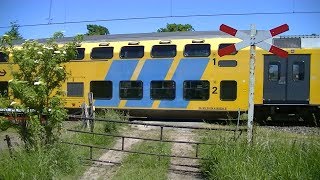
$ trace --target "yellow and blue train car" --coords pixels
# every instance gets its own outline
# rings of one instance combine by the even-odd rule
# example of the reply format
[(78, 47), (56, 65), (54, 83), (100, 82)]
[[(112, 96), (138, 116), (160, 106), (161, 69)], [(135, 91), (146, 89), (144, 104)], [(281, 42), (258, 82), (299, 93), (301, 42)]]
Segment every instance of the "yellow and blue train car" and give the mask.
[[(65, 65), (70, 75), (63, 87), (66, 93), (66, 108), (79, 108), (82, 103), (87, 101), (89, 92), (93, 92), (95, 108), (107, 108), (129, 110), (132, 115), (174, 118), (178, 117), (191, 118), (212, 118), (216, 115), (223, 115), (229, 113), (248, 110), (249, 72), (249, 48), (231, 54), (223, 57), (218, 57), (218, 49), (240, 41), (240, 40), (219, 32), (178, 32), (174, 33), (154, 33), (119, 35), (95, 36), (86, 37), (84, 41), (78, 48), (78, 57)], [(276, 38), (272, 40), (274, 44), (289, 51), (289, 57), (285, 60), (260, 49), (256, 50), (255, 96), (256, 114), (264, 119), (271, 114), (284, 113), (288, 114), (299, 111), (303, 115), (313, 113), (319, 116), (320, 96), (320, 45), (318, 36), (311, 36), (307, 37), (297, 36), (298, 37)], [(4, 90), (6, 83), (10, 78), (6, 76), (0, 76), (1, 86)], [(1, 69), (10, 72), (5, 62), (1, 62)], [(68, 39), (61, 39), (61, 44)]]

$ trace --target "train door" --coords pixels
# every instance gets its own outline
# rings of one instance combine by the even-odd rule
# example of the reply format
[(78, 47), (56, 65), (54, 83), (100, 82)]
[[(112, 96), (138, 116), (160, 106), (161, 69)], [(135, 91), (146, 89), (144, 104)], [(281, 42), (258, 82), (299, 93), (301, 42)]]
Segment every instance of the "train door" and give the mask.
[(264, 90), (263, 94), (264, 100), (264, 104), (309, 104), (310, 77), (310, 55), (291, 55), (286, 59), (280, 58), (274, 55), (264, 55)]

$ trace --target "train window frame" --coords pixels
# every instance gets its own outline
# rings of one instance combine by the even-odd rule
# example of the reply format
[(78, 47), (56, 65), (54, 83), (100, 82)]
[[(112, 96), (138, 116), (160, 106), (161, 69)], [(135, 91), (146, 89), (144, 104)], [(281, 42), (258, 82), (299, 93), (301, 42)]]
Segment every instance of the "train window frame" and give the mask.
[[(151, 49), (151, 53), (150, 54), (152, 58), (174, 58), (177, 54), (177, 45), (170, 44), (168, 45), (153, 45)], [(155, 48), (159, 48), (160, 47), (174, 47), (174, 54), (170, 55), (172, 56), (166, 56), (164, 55), (160, 56), (162, 55), (158, 56), (154, 55), (155, 51)], [(173, 52), (172, 50), (171, 52)]]
[[(200, 43), (202, 44), (187, 44), (184, 46), (184, 50), (183, 53), (184, 57), (209, 57), (211, 54), (211, 45), (209, 44), (204, 44)], [(185, 51), (187, 51), (187, 48), (191, 47), (195, 47), (197, 46), (208, 46), (209, 48), (208, 54), (204, 55), (197, 55), (191, 54), (191, 55)]]
[[(183, 83), (183, 99), (189, 101), (206, 101), (210, 99), (210, 82), (207, 80), (185, 80)], [(207, 96), (205, 96), (201, 98), (191, 98), (187, 97), (187, 94), (190, 94), (186, 91), (190, 90), (197, 91), (201, 90), (202, 89), (205, 91), (207, 91)], [(197, 87), (200, 84), (196, 85), (192, 85), (190, 84), (195, 82), (203, 83), (207, 83), (207, 88), (197, 88)], [(190, 82), (189, 88), (186, 88), (186, 84), (188, 83)], [(191, 87), (194, 86), (196, 87), (196, 88)]]
[[(93, 99), (100, 100), (108, 100), (112, 99), (113, 95), (113, 82), (108, 80), (107, 81), (103, 81), (103, 80), (101, 81), (91, 81), (90, 84), (90, 92), (94, 93), (93, 94)], [(103, 85), (108, 87), (102, 87), (94, 84), (96, 83), (100, 83), (100, 84), (105, 83), (107, 84)], [(108, 93), (105, 95), (106, 94), (101, 95), (99, 94), (103, 94), (101, 92), (97, 92), (96, 90), (94, 89), (99, 89), (97, 90), (102, 91)], [(98, 95), (98, 98), (95, 94), (96, 91)]]
[(76, 48), (77, 54), (76, 58), (72, 60), (76, 61), (83, 60), (85, 56), (85, 48)]
[[(114, 47), (95, 47), (93, 48), (92, 49), (90, 54), (90, 58), (93, 60), (105, 60), (112, 59), (114, 55)], [(109, 50), (107, 51), (106, 51), (108, 56), (104, 55), (103, 57), (96, 57), (98, 56), (94, 54), (96, 50), (97, 52), (98, 50), (99, 49), (104, 50), (102, 49), (107, 49)], [(100, 51), (102, 52), (98, 52), (98, 53), (102, 54), (104, 52)], [(109, 51), (110, 48), (111, 51)], [(111, 55), (110, 53), (111, 52)]]
[[(224, 81), (220, 81), (220, 100), (223, 101), (233, 101), (237, 100), (238, 92), (237, 81), (233, 80), (222, 80)], [(224, 86), (223, 88), (224, 84), (225, 83), (235, 83), (235, 85), (233, 89), (234, 89), (236, 90), (231, 92), (234, 93), (231, 95), (233, 95), (230, 99), (230, 96), (225, 98), (224, 95), (226, 94), (224, 94), (226, 91)], [(228, 95), (227, 93), (226, 97)]]
[[(141, 100), (143, 97), (143, 82), (140, 80), (130, 81), (132, 80), (124, 80), (119, 82), (119, 98), (122, 100)], [(134, 97), (122, 97), (122, 90), (124, 90), (127, 94), (128, 89), (133, 90), (134, 90), (138, 89), (139, 93), (138, 91), (138, 96)], [(139, 87), (134, 87), (132, 88), (133, 87), (128, 88), (127, 86), (127, 88), (123, 88), (122, 85), (123, 83), (127, 83), (130, 82), (137, 82), (135, 83), (139, 82)], [(133, 84), (129, 85), (132, 86), (132, 85)]]
[(7, 81), (0, 81), (0, 97), (8, 97), (9, 89), (9, 82)]
[[(83, 97), (84, 95), (84, 82), (67, 82), (67, 97)], [(75, 92), (68, 90), (71, 89), (76, 89), (79, 88), (81, 89), (77, 92), (81, 92), (77, 94), (78, 93), (73, 93)], [(71, 88), (71, 85), (75, 86), (79, 86), (77, 87), (73, 87)], [(71, 92), (73, 92), (72, 94), (68, 94)]]
[[(218, 50), (219, 50), (228, 46), (233, 45), (236, 43), (222, 43), (218, 45)], [(237, 51), (235, 51), (229, 54), (227, 55), (235, 55), (239, 52)]]
[[(279, 62), (270, 62), (268, 65), (268, 80), (272, 82), (276, 82), (280, 80), (281, 70), (281, 63)], [(277, 66), (277, 72), (278, 76), (276, 80), (275, 78), (270, 75), (275, 73), (274, 72), (270, 72), (271, 68), (270, 67), (273, 66)]]
[[(292, 68), (292, 80), (295, 81), (304, 81), (305, 77), (305, 65), (304, 61), (295, 61), (294, 63), (293, 61)], [(295, 67), (298, 67), (298, 72), (296, 72)]]
[(218, 66), (221, 67), (236, 67), (238, 63), (237, 64), (237, 60), (219, 60), (218, 62)]
[(0, 63), (7, 63), (9, 60), (9, 55), (7, 53), (0, 51)]
[[(150, 82), (150, 99), (155, 100), (174, 100), (176, 96), (176, 82), (172, 80), (154, 80)], [(168, 97), (162, 96), (154, 97), (155, 91), (165, 92), (166, 91), (164, 90), (173, 91), (171, 94), (173, 96), (166, 96)], [(161, 83), (161, 87), (154, 87), (155, 82), (156, 83)], [(166, 87), (165, 83), (172, 83), (172, 87), (170, 88), (171, 87)], [(168, 85), (170, 86), (170, 84)], [(167, 93), (163, 93), (165, 94)]]
[[(143, 58), (145, 53), (144, 51), (145, 47), (140, 45), (136, 45), (134, 46), (122, 46), (120, 51), (119, 56), (121, 59), (136, 59)], [(142, 54), (135, 56), (124, 56), (124, 49), (130, 49), (130, 48), (134, 49), (134, 48), (138, 49), (136, 48), (142, 48), (142, 51), (141, 49), (139, 50), (143, 53)]]

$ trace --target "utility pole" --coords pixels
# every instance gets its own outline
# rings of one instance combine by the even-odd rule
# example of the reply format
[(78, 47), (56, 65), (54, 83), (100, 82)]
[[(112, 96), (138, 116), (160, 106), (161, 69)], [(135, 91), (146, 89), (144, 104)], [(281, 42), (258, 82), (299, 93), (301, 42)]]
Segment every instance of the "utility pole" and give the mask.
[(254, 110), (254, 95), (255, 77), (255, 59), (256, 53), (255, 51), (256, 47), (254, 41), (256, 34), (256, 29), (254, 24), (251, 24), (251, 32), (250, 37), (251, 35), (250, 52), (250, 67), (249, 86), (249, 100), (248, 98), (249, 105), (248, 114), (248, 118), (247, 127), (248, 125), (247, 134), (247, 139), (249, 144), (251, 144), (253, 140), (253, 128)]

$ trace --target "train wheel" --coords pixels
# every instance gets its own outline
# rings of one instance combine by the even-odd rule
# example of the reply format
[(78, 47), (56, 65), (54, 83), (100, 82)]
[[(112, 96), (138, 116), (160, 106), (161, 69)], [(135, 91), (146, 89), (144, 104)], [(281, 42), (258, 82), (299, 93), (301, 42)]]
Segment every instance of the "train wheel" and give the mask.
[(313, 126), (317, 126), (317, 119), (315, 117), (315, 113), (313, 113), (309, 111), (305, 111), (301, 113), (300, 116), (308, 125)]
[(317, 127), (320, 127), (320, 111), (317, 111), (313, 113), (315, 124)]
[(263, 125), (265, 125), (267, 120), (268, 116), (266, 113), (262, 112), (259, 112), (255, 113), (255, 120), (258, 124)]

